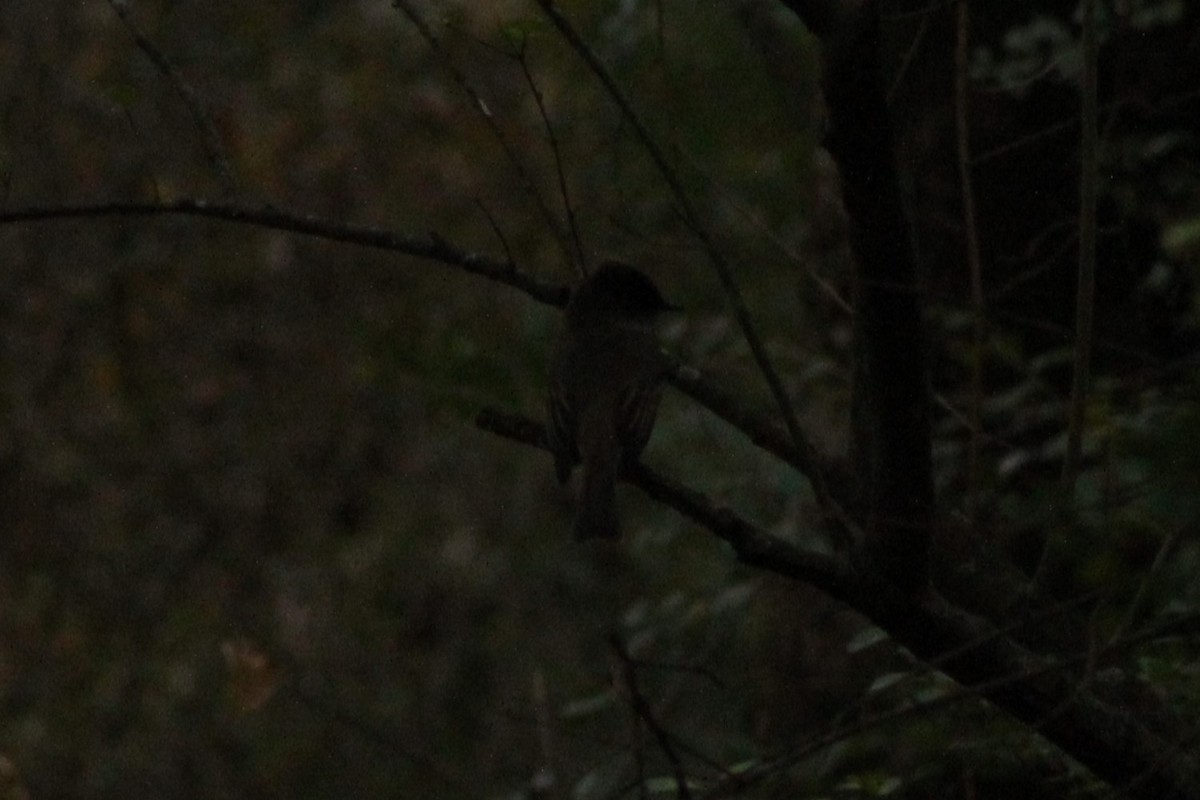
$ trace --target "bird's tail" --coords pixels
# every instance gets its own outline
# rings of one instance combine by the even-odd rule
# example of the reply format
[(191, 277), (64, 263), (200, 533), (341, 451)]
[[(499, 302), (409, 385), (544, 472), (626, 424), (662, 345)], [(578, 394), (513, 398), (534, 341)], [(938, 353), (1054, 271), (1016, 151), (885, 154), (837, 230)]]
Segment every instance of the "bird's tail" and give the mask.
[(582, 485), (579, 508), (574, 525), (574, 537), (581, 540), (594, 538), (619, 539), (621, 532), (616, 510), (615, 492), (618, 464), (616, 458), (608, 459), (591, 459), (583, 465)]

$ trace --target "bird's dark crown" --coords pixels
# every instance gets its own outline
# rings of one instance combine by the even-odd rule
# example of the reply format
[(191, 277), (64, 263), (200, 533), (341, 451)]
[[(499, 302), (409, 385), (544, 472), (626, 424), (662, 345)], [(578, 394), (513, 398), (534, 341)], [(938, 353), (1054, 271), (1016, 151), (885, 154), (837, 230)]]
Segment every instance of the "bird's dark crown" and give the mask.
[(634, 267), (615, 261), (605, 261), (580, 287), (576, 294), (581, 298), (590, 297), (610, 303), (626, 313), (652, 315), (664, 311), (675, 310), (676, 307), (666, 302), (659, 290), (649, 278)]

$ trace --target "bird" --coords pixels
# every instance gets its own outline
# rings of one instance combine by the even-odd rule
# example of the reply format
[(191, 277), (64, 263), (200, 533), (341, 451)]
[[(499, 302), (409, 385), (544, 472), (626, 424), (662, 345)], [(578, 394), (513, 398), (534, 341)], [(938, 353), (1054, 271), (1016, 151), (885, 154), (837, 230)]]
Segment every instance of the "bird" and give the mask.
[(555, 344), (550, 363), (549, 417), (548, 436), (559, 483), (566, 483), (575, 465), (583, 466), (580, 499), (573, 529), (575, 539), (620, 539), (621, 531), (615, 504), (615, 483), (622, 469), (637, 461), (650, 437), (656, 419), (667, 362), (658, 341), (654, 325), (663, 313), (679, 309), (665, 300), (656, 285), (638, 269), (618, 261), (605, 261), (576, 288), (565, 310), (563, 326)]

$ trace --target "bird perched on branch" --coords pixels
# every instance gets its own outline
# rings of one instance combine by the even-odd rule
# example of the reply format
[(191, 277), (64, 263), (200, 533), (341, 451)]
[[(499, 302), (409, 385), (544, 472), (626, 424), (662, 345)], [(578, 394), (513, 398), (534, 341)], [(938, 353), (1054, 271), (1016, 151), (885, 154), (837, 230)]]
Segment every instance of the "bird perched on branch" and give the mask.
[(622, 468), (638, 459), (650, 436), (659, 405), (666, 362), (653, 327), (661, 314), (677, 308), (666, 302), (655, 285), (642, 272), (620, 262), (607, 261), (576, 289), (565, 311), (564, 324), (553, 353), (550, 367), (549, 438), (559, 481), (565, 484), (575, 464), (582, 464), (582, 485), (574, 532), (577, 539), (620, 537), (620, 527), (615, 508), (615, 483)]

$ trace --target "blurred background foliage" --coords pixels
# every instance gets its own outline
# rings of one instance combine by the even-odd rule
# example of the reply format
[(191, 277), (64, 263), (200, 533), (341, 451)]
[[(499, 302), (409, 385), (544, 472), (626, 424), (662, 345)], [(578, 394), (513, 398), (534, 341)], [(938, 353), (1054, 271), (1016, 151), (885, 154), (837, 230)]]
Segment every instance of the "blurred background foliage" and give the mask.
[[(1041, 742), (892, 647), (860, 618), (809, 590), (739, 568), (719, 543), (628, 489), (620, 494), (629, 537), (618, 549), (570, 542), (571, 496), (554, 484), (548, 457), (475, 430), (472, 416), (488, 403), (541, 416), (544, 366), (558, 316), (521, 295), (431, 263), (254, 228), (198, 220), (119, 218), (0, 227), (0, 523), (0, 777), (6, 797), (608, 797), (676, 794), (669, 758), (632, 709), (631, 692), (644, 696), (696, 780), (740, 797), (1063, 796), (1090, 788), (1087, 777)], [(669, 348), (718, 377), (752, 406), (770, 407), (717, 283), (625, 119), (536, 8), (523, 2), (407, 3), (437, 43), (387, 0), (235, 4), (130, 2), (130, 17), (198, 95), (219, 137), (238, 200), (422, 234), (511, 258), (553, 282), (573, 279), (554, 145), (587, 258), (614, 254), (644, 266), (687, 313), (663, 331)], [(835, 174), (822, 151), (817, 49), (797, 21), (771, 3), (659, 2), (563, 3), (658, 136), (727, 255), (802, 417), (824, 449), (843, 448), (849, 387), (850, 269)], [(1103, 165), (1114, 230), (1128, 274), (1100, 322), (1119, 329), (1092, 394), (1083, 505), (1062, 544), (1062, 594), (1102, 588), (1105, 631), (1196, 608), (1200, 568), (1194, 303), (1200, 212), (1194, 92), (1123, 98), (1137, 119), (1111, 112)], [(193, 115), (107, 3), (6, 0), (0, 8), (0, 170), (6, 207), (225, 194)], [(939, 410), (938, 478), (948, 510), (980, 495), (984, 523), (1026, 557), (1025, 529), (1043, 529), (1063, 447), (1066, 346), (1044, 304), (996, 321), (989, 337), (986, 484), (963, 485), (963, 421), (970, 336), (959, 255), (957, 210), (938, 185), (937, 117), (913, 116), (905, 151), (914, 180), (914, 223), (927, 251)], [(782, 535), (819, 548), (805, 482), (678, 395), (669, 393), (646, 459)], [(1061, 120), (1024, 101), (1075, 90), (1073, 9), (1038, 12), (982, 2), (972, 72), (988, 137), (999, 147)], [(1150, 643), (1130, 663), (1194, 711), (1199, 701), (1194, 646), (1174, 639)], [(1195, 13), (1170, 0), (1142, 0), (1107, 20), (1114, 54), (1122, 28), (1195, 47)], [(996, 259), (997, 288), (1050, 273), (1044, 295), (1074, 279), (1055, 246), (1030, 233)], [(1041, 173), (1009, 166), (1006, 177), (1036, 195)]]

